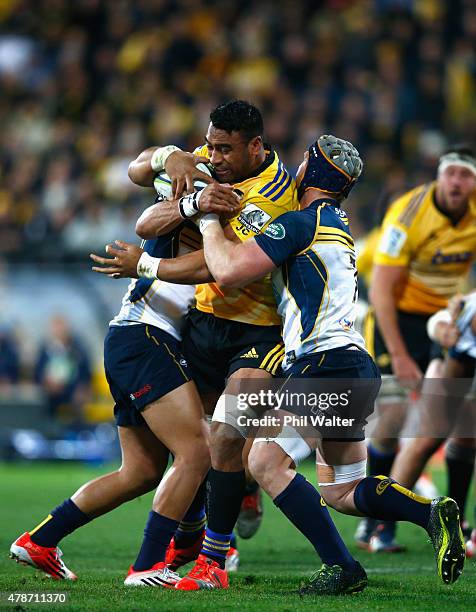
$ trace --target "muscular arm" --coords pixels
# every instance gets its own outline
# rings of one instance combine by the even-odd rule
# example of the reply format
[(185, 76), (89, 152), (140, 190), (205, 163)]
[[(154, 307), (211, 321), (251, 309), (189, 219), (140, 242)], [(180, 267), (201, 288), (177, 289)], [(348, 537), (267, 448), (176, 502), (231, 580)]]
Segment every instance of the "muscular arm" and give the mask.
[(205, 260), (203, 249), (172, 259), (161, 259), (157, 276), (161, 280), (178, 284), (190, 284), (192, 285), (211, 282), (215, 280), (208, 268)]
[(150, 206), (142, 213), (136, 223), (135, 230), (138, 236), (144, 239), (152, 239), (165, 234), (171, 231), (183, 222), (183, 218), (180, 214), (178, 204), (178, 199), (173, 200), (165, 200)]
[(264, 276), (275, 268), (274, 263), (257, 244), (253, 238), (243, 242), (237, 243), (227, 238), (223, 229), (217, 221), (208, 225), (203, 233), (205, 259), (210, 271), (219, 285), (227, 287), (240, 287)]
[(396, 304), (403, 285), (408, 275), (408, 270), (406, 266), (391, 266), (375, 264), (373, 272), (371, 286), (369, 294), (370, 300), (374, 308), (377, 321), (391, 359), (394, 372), (399, 378), (413, 379), (421, 376), (418, 367), (409, 354), (405, 343), (399, 329)]
[(148, 187), (153, 187), (155, 174), (151, 167), (151, 159), (154, 152), (158, 147), (154, 146), (142, 151), (137, 158), (130, 163), (128, 169), (128, 175), (131, 181), (139, 186)]

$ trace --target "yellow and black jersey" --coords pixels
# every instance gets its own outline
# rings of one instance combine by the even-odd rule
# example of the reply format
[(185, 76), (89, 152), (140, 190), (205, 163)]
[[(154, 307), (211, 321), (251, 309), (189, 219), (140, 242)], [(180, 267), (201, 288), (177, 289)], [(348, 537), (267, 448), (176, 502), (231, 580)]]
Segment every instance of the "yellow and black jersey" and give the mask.
[(374, 264), (393, 266), (408, 266), (408, 278), (397, 300), (397, 308), (404, 312), (422, 314), (432, 314), (438, 310), (445, 307), (449, 298), (458, 291), (476, 255), (476, 193), (471, 196), (467, 213), (456, 225), (436, 207), (434, 199), (435, 181), (418, 187), (400, 197), (392, 204), (385, 217), (382, 228), (382, 234), (374, 258)]
[(357, 254), (357, 267), (359, 278), (362, 278), (367, 289), (370, 285), (372, 274), (374, 256), (380, 239), (381, 233), (380, 227), (376, 227), (370, 231), (367, 235), (356, 244)]
[[(235, 234), (243, 241), (260, 234), (279, 216), (287, 211), (298, 210), (299, 205), (294, 180), (274, 151), (266, 150), (266, 159), (253, 176), (232, 186), (243, 194), (240, 210), (229, 222)], [(221, 318), (257, 325), (279, 325), (281, 320), (276, 311), (276, 303), (273, 293), (270, 274), (244, 287), (237, 289), (223, 288), (214, 283), (198, 285), (196, 291), (196, 305), (199, 310)], [(196, 155), (208, 156), (207, 146), (195, 150)]]

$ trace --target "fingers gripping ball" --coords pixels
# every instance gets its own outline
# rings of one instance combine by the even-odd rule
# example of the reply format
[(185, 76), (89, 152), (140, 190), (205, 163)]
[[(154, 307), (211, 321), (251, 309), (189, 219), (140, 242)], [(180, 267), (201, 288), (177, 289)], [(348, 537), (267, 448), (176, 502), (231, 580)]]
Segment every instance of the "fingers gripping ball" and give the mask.
[[(172, 188), (172, 181), (165, 171), (160, 171), (154, 179), (154, 186), (157, 193), (162, 199), (171, 199), (173, 195)], [(207, 164), (201, 163), (197, 165), (197, 169), (211, 176), (212, 176), (211, 166)], [(208, 185), (208, 184), (201, 180), (197, 179), (194, 182), (195, 191), (199, 191)]]
[(298, 192), (299, 199), (308, 188), (316, 188), (335, 197), (347, 197), (350, 191), (361, 174), (364, 165), (356, 148), (349, 142), (331, 135), (322, 135), (308, 150), (309, 156), (307, 166), (303, 177), (299, 185)]

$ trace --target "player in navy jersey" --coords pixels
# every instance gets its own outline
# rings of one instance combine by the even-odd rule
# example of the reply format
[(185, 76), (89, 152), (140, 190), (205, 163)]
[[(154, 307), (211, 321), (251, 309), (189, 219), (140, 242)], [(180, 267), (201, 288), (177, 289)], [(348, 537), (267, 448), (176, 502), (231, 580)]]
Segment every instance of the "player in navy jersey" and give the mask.
[[(298, 172), (297, 181), (302, 211), (287, 213), (279, 217), (261, 234), (242, 244), (235, 244), (226, 238), (216, 215), (207, 215), (200, 220), (207, 266), (219, 285), (237, 287), (271, 272), (273, 285), (282, 319), (285, 348), (284, 373), (287, 381), (294, 378), (369, 380), (367, 399), (360, 394), (358, 404), (346, 409), (337, 406), (334, 413), (338, 418), (355, 416), (355, 427), (349, 440), (336, 435), (337, 429), (308, 441), (311, 447), (317, 447), (317, 474), (324, 502), (344, 513), (387, 520), (406, 520), (421, 526), (430, 534), (435, 550), (438, 573), (445, 583), (454, 582), (460, 575), (464, 562), (464, 543), (459, 525), (459, 511), (454, 500), (444, 497), (433, 500), (416, 496), (387, 476), (366, 477), (366, 448), (363, 433), (366, 418), (372, 411), (379, 384), (380, 374), (354, 327), (357, 280), (354, 250), (346, 213), (339, 207), (361, 173), (362, 163), (356, 149), (349, 143), (331, 136), (322, 136), (309, 150)], [(318, 493), (294, 468), (298, 458), (294, 456), (295, 440), (284, 442), (282, 432), (276, 438), (255, 439), (249, 458), (250, 472), (288, 518), (314, 545), (324, 564), (301, 593), (357, 592), (367, 584), (365, 572), (338, 540), (335, 530)], [(233, 414), (215, 411), (213, 419), (228, 424), (233, 421)]]
[[(190, 539), (203, 534), (206, 517), (204, 508), (197, 493), (209, 468), (208, 428), (200, 399), (180, 347), (182, 323), (194, 295), (194, 286), (170, 284), (154, 279), (142, 278), (131, 282), (123, 299), (120, 313), (111, 321), (104, 348), (105, 372), (115, 404), (114, 411), (122, 452), (122, 468), (87, 483), (55, 509), (35, 528), (19, 537), (11, 546), (11, 556), (18, 561), (34, 566), (55, 579), (76, 580), (76, 575), (62, 562), (58, 542), (81, 526), (124, 503), (158, 487), (144, 533), (144, 539), (136, 561), (129, 570), (124, 584), (173, 587), (179, 578), (174, 569), (180, 565), (176, 559), (166, 559), (167, 548), (174, 534), (181, 534), (181, 547), (186, 550)], [(200, 236), (195, 225), (186, 221), (172, 231), (160, 237), (145, 241), (141, 245), (150, 256), (172, 258), (178, 255), (184, 255), (200, 246)], [(161, 480), (168, 463), (170, 451), (173, 455), (173, 463), (166, 479)]]

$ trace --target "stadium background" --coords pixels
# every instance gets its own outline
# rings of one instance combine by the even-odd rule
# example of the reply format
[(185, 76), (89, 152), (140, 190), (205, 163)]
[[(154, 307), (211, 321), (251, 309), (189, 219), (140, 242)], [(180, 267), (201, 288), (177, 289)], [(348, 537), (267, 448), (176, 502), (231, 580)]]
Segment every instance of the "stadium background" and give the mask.
[[(267, 140), (275, 146), (290, 170), (296, 168), (304, 150), (319, 133), (333, 133), (356, 143), (366, 163), (363, 178), (352, 194), (350, 210), (354, 235), (361, 240), (380, 221), (388, 201), (409, 187), (433, 178), (437, 159), (449, 142), (476, 140), (476, 4), (471, 0), (90, 0), (0, 0), (0, 320), (0, 458), (82, 459), (95, 463), (117, 458), (117, 446), (110, 425), (111, 403), (102, 373), (102, 342), (108, 322), (117, 311), (125, 285), (90, 273), (88, 254), (115, 239), (136, 240), (133, 228), (139, 212), (153, 200), (153, 194), (132, 185), (127, 178), (127, 164), (147, 145), (174, 143), (188, 150), (202, 142), (210, 109), (223, 100), (239, 96), (251, 101), (263, 110)], [(74, 339), (61, 348), (61, 342), (52, 343), (51, 324), (61, 336), (68, 327)], [(51, 385), (67, 386), (64, 401), (51, 401)], [(49, 470), (52, 492), (56, 478)]]

